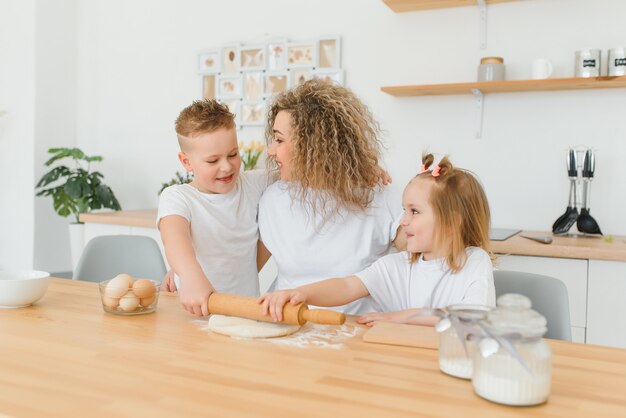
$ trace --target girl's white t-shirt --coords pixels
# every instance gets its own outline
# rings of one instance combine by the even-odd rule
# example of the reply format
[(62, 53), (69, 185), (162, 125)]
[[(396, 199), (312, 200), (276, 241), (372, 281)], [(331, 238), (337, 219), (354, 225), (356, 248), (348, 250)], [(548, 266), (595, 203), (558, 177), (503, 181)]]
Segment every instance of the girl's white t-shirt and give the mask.
[[(363, 269), (388, 252), (395, 237), (401, 214), (401, 199), (394, 199), (389, 190), (376, 191), (372, 203), (364, 212), (348, 212), (343, 210), (325, 222), (318, 216), (313, 215), (305, 205), (292, 197), (287, 183), (279, 181), (268, 187), (260, 201), (259, 210), (259, 226), (261, 239), (273, 256), (277, 266), (278, 276), (273, 289), (277, 290), (292, 288), (320, 281), (329, 278), (350, 276)], [(364, 299), (335, 309), (348, 313), (365, 313), (380, 310), (368, 297)]]
[[(256, 260), (258, 236), (258, 225), (257, 220), (259, 199), (271, 180), (263, 169), (241, 172), (233, 190), (225, 194), (214, 194), (202, 193), (189, 184), (170, 186), (161, 193), (158, 210), (157, 227), (162, 218), (172, 215), (178, 215), (189, 221), (196, 258), (207, 277), (218, 292), (231, 293), (253, 296), (259, 295), (259, 283)], [(176, 286), (180, 288), (180, 279), (175, 275)]]
[(415, 263), (409, 263), (411, 254), (406, 251), (385, 256), (366, 269), (356, 274), (367, 288), (371, 296), (380, 306), (384, 312), (396, 311), (417, 308), (443, 308), (455, 304), (470, 304), (495, 306), (495, 291), (491, 258), (482, 248), (468, 246), (466, 250), (467, 258), (466, 263), (458, 273), (452, 273), (444, 258), (425, 261), (421, 256)]

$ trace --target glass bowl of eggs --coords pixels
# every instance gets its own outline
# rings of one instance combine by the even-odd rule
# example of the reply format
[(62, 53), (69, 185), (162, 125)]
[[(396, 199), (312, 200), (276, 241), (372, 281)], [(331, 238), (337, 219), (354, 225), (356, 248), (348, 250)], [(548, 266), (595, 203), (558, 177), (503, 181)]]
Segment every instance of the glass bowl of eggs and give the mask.
[(113, 278), (99, 283), (99, 286), (103, 309), (107, 312), (122, 315), (133, 315), (150, 313), (155, 311), (157, 306), (159, 294), (160, 283), (153, 280), (146, 279), (134, 278), (127, 274), (120, 274)]

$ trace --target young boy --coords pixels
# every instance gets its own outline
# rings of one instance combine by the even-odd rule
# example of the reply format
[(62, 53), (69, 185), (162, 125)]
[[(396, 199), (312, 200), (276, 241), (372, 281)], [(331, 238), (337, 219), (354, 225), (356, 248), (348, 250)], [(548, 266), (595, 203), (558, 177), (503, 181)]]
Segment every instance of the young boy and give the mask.
[(173, 271), (181, 303), (189, 313), (199, 316), (208, 316), (207, 304), (209, 295), (215, 291), (253, 296), (258, 295), (259, 287), (257, 268), (257, 253), (258, 231), (257, 216), (259, 199), (270, 182), (264, 170), (240, 172), (241, 164), (233, 115), (226, 106), (213, 100), (203, 100), (194, 102), (180, 113), (175, 125), (180, 148), (178, 157), (185, 170), (194, 174), (194, 180), (188, 184), (170, 186), (163, 191), (160, 197), (157, 220), (167, 259)]

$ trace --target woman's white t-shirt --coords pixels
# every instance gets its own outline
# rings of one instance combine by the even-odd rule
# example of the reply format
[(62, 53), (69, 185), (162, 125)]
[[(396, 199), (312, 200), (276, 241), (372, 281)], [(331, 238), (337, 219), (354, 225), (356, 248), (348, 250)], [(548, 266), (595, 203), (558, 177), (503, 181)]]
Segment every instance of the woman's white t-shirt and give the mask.
[[(263, 169), (241, 172), (231, 193), (215, 194), (202, 193), (189, 184), (170, 186), (161, 193), (158, 210), (157, 227), (162, 218), (172, 215), (183, 216), (190, 224), (191, 234), (196, 258), (207, 277), (218, 292), (231, 293), (253, 296), (259, 295), (259, 283), (256, 260), (258, 236), (258, 203), (269, 182), (269, 178)], [(180, 287), (179, 277), (175, 276), (176, 286)]]
[(385, 312), (389, 312), (417, 308), (443, 308), (455, 304), (470, 304), (495, 306), (495, 291), (491, 258), (482, 248), (468, 246), (466, 250), (467, 258), (466, 263), (459, 272), (453, 274), (444, 259), (425, 260), (421, 257), (414, 263), (409, 262), (411, 254), (406, 251), (385, 256), (366, 269), (356, 274), (368, 290), (370, 295)]
[[(293, 288), (329, 278), (348, 276), (360, 271), (387, 253), (395, 236), (401, 214), (401, 199), (394, 199), (389, 190), (375, 191), (373, 201), (364, 212), (348, 212), (343, 210), (324, 223), (321, 216), (315, 216), (303, 203), (293, 198), (286, 182), (278, 181), (268, 187), (261, 199), (259, 207), (259, 226), (261, 239), (273, 256), (277, 266), (278, 276), (274, 286), (275, 290)], [(365, 313), (380, 310), (372, 302), (370, 298), (365, 299), (336, 309), (348, 313)]]

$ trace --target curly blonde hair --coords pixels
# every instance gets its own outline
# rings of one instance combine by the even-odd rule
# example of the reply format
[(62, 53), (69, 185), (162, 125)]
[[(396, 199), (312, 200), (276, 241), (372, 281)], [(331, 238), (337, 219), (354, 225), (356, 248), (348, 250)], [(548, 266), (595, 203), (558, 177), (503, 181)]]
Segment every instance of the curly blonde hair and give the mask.
[[(435, 232), (434, 243), (435, 247), (444, 251), (447, 263), (453, 272), (459, 272), (463, 267), (467, 258), (465, 249), (470, 246), (479, 247), (488, 252), (493, 261), (493, 255), (490, 250), (489, 230), (490, 226), (490, 208), (485, 192), (477, 177), (470, 171), (454, 167), (447, 157), (442, 158), (438, 164), (433, 167), (434, 159), (433, 154), (424, 154), (422, 158), (422, 172), (414, 177), (433, 182), (429, 202), (433, 209), (435, 220)], [(418, 260), (420, 254), (412, 253), (411, 262)]]
[[(282, 111), (288, 112), (291, 117), (292, 136), (291, 185), (301, 186), (294, 189), (300, 201), (310, 205), (314, 212), (320, 212), (328, 215), (341, 209), (364, 210), (372, 203), (374, 188), (380, 177), (379, 161), (381, 152), (380, 129), (368, 108), (349, 90), (341, 86), (317, 80), (311, 80), (277, 96), (268, 109), (266, 129), (266, 140), (269, 147), (274, 137), (273, 127), (277, 114)], [(270, 170), (277, 167), (275, 159), (268, 155), (267, 163)]]

